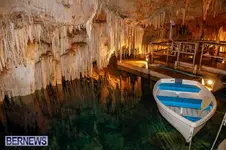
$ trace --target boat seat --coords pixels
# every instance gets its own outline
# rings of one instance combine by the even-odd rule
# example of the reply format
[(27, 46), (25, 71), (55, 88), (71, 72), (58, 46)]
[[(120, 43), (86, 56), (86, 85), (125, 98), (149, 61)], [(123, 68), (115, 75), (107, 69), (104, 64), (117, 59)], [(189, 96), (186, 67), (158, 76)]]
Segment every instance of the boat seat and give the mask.
[(183, 84), (177, 83), (160, 83), (158, 87), (159, 87), (160, 90), (168, 90), (172, 91), (187, 92), (196, 93), (200, 92), (201, 89), (198, 87), (194, 85)]
[[(176, 107), (185, 108), (200, 109), (201, 109), (201, 106), (202, 100), (200, 99), (184, 98), (178, 97), (160, 96), (157, 96), (158, 99), (166, 106)], [(205, 110), (211, 110), (213, 106), (212, 102)]]
[(182, 116), (185, 118), (193, 122), (194, 122), (198, 121), (202, 119), (201, 117), (187, 116)]

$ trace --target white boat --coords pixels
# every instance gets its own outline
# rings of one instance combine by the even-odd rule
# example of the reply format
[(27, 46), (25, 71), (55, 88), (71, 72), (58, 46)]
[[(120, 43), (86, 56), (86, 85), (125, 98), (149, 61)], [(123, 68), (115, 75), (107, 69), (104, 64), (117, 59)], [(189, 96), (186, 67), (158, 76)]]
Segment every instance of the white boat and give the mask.
[[(217, 105), (216, 100), (212, 93), (208, 89), (198, 82), (190, 80), (178, 79), (170, 78), (168, 79), (160, 79), (155, 85), (153, 90), (153, 94), (157, 104), (159, 110), (162, 116), (173, 126), (182, 134), (187, 142), (191, 142), (192, 138), (206, 123), (214, 114), (216, 110)], [(211, 99), (211, 101), (201, 113), (201, 108), (203, 104), (207, 99)]]

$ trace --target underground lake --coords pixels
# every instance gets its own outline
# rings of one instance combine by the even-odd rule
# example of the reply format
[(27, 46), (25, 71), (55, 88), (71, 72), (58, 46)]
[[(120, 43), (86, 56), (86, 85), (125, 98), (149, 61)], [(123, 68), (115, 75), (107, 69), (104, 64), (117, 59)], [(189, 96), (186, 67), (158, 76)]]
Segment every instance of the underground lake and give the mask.
[[(32, 94), (26, 96), (9, 98), (6, 95), (0, 109), (1, 119), (0, 129), (1, 133), (1, 145), (4, 145), (4, 135), (47, 135), (49, 140), (48, 147), (35, 148), (31, 147), (23, 147), (23, 149), (46, 149), (59, 150), (63, 149), (100, 150), (153, 150), (179, 150), (188, 149), (188, 145), (180, 133), (165, 120), (158, 111), (157, 106), (152, 94), (153, 87), (157, 80), (149, 76), (148, 79), (122, 71), (116, 70), (107, 70), (103, 73), (97, 74), (94, 78), (86, 77), (82, 77), (78, 80), (68, 81), (64, 81), (63, 84), (56, 87), (49, 85), (46, 89), (39, 90)], [(214, 140), (222, 120), (224, 114), (225, 104), (218, 101), (218, 107), (214, 116), (210, 119), (206, 125), (194, 138), (192, 144), (192, 149), (197, 150), (205, 150), (210, 149)], [(226, 136), (226, 129), (223, 128), (216, 145), (218, 145)], [(17, 147), (7, 147), (7, 149), (22, 149)]]

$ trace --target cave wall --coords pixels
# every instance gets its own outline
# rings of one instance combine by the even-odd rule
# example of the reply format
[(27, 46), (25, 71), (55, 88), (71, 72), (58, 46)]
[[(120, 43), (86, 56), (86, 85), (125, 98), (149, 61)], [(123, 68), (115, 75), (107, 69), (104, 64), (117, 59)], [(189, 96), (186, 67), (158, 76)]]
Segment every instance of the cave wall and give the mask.
[(204, 6), (203, 1), (191, 0), (185, 2), (184, 0), (173, 1), (157, 0), (159, 1), (126, 0), (122, 1), (108, 0), (13, 0), (2, 0), (0, 6), (0, 89), (1, 99), (6, 93), (9, 97), (29, 94), (50, 84), (54, 85), (62, 83), (62, 77), (66, 80), (72, 80), (80, 77), (80, 74), (88, 76), (92, 76), (93, 69), (92, 62), (96, 61), (99, 69), (106, 67), (111, 56), (114, 52), (122, 58), (122, 48), (127, 49), (130, 54), (132, 49), (136, 49), (138, 54), (146, 53), (147, 45), (151, 42), (169, 41), (170, 25), (170, 20), (174, 21), (176, 25), (173, 28), (173, 40), (208, 40), (225, 41), (225, 19), (225, 2), (221, 0), (211, 0), (210, 7)]
[[(60, 9), (62, 11), (62, 15), (66, 15), (67, 17), (59, 17), (60, 13), (55, 13), (55, 9), (51, 8), (49, 2), (44, 5), (47, 10), (51, 12), (47, 13), (51, 18), (46, 17), (43, 19), (49, 19), (48, 22), (44, 20), (40, 22), (41, 17), (35, 19), (38, 10), (34, 9), (42, 6), (32, 1), (25, 6), (21, 4), (23, 1), (15, 6), (21, 8), (13, 13), (18, 14), (16, 21), (12, 21), (8, 13), (4, 20), (3, 18), (0, 42), (0, 74), (0, 87), (1, 99), (6, 95), (10, 97), (27, 95), (47, 86), (50, 84), (54, 86), (62, 83), (62, 77), (66, 80), (73, 80), (80, 77), (80, 73), (83, 76), (92, 76), (92, 64), (95, 60), (99, 69), (107, 66), (110, 58), (115, 50), (119, 56), (122, 46), (141, 48), (143, 35), (142, 28), (138, 27), (132, 23), (127, 23), (118, 15), (113, 11), (91, 0), (90, 2), (86, 2), (81, 9), (89, 10), (81, 16), (83, 20), (76, 19), (66, 19), (71, 17), (72, 14), (81, 15), (73, 11), (78, 4), (65, 5), (58, 1), (52, 5), (63, 5), (60, 7), (66, 7), (64, 10)], [(36, 12), (35, 14), (28, 16), (30, 15), (19, 11), (22, 10), (26, 10), (29, 4), (31, 8), (30, 12)], [(135, 46), (131, 40), (129, 40), (129, 36), (136, 40)], [(11, 9), (10, 5), (5, 5), (7, 9)], [(105, 19), (101, 20), (101, 15), (105, 16)], [(72, 20), (76, 20), (76, 24)]]
[[(89, 42), (87, 38), (88, 38), (84, 28), (70, 27), (64, 27), (56, 28), (52, 31), (46, 29), (42, 26), (38, 25), (33, 25), (32, 29), (29, 29), (31, 25), (29, 25), (21, 29), (12, 30), (10, 34), (7, 35), (0, 45), (1, 49), (1, 72), (0, 81), (2, 96), (5, 94), (12, 96), (26, 95), (32, 93), (36, 90), (47, 87), (46, 86), (51, 83), (54, 87), (57, 84), (61, 84), (62, 80), (62, 76), (64, 76), (65, 80), (72, 80), (80, 77), (80, 72), (84, 75), (90, 74), (91, 70), (92, 60), (89, 54), (91, 51), (88, 46)], [(33, 26), (40, 26), (38, 35), (37, 32), (38, 30)], [(48, 37), (43, 37), (48, 35), (50, 39), (43, 39)]]
[(175, 25), (173, 28), (173, 40), (200, 40), (221, 41), (225, 41), (225, 34), (224, 32), (226, 16), (225, 10), (226, 6), (225, 0), (214, 0), (204, 1), (191, 0), (187, 0), (187, 4), (179, 0), (173, 2), (166, 6), (164, 5), (159, 9), (153, 12), (147, 23), (143, 22), (147, 26), (145, 29), (145, 35), (144, 39), (148, 39), (143, 43), (152, 42), (156, 42), (169, 41), (170, 21), (171, 20), (175, 21)]
[(79, 78), (80, 72), (84, 75), (90, 73), (91, 63), (92, 59), (88, 57), (91, 50), (88, 46), (91, 40), (88, 38), (92, 29), (92, 20), (98, 8), (98, 0), (86, 0), (88, 1), (78, 0), (74, 1), (70, 0), (50, 0), (46, 1), (40, 0), (2, 0), (0, 4), (0, 17), (1, 21), (0, 38), (0, 90), (0, 95), (2, 99), (6, 94), (10, 97), (14, 96), (25, 95), (32, 93), (36, 90), (44, 88), (51, 83), (52, 85), (61, 84), (63, 75), (67, 81), (68, 80)]

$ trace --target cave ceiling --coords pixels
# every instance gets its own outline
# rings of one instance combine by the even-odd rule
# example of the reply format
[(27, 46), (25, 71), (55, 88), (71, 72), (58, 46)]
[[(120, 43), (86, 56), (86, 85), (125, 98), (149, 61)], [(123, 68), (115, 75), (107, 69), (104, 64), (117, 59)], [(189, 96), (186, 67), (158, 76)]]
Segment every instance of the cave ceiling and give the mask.
[[(150, 22), (155, 16), (164, 11), (166, 12), (166, 16), (169, 20), (171, 19), (178, 23), (182, 23), (183, 18), (184, 22), (188, 24), (191, 20), (195, 20), (197, 23), (197, 17), (199, 22), (203, 20), (207, 20), (209, 19), (203, 18), (205, 9), (207, 10), (207, 14), (206, 16), (210, 18), (214, 18), (219, 14), (225, 13), (225, 0), (106, 0), (105, 2), (107, 6), (116, 12), (122, 17), (126, 18), (128, 20), (137, 22), (143, 24)], [(209, 24), (215, 24), (216, 22), (212, 20), (212, 23), (210, 20)]]
[[(162, 11), (166, 11), (169, 17), (176, 20), (183, 19), (183, 11), (186, 11), (186, 15), (185, 20), (190, 20), (199, 17), (203, 17), (203, 1), (209, 2), (206, 0), (144, 0), (47, 0), (1, 0), (0, 7), (1, 20), (5, 19), (10, 16), (12, 21), (15, 21), (15, 19), (22, 18), (25, 16), (31, 16), (38, 21), (56, 21), (62, 23), (62, 22), (66, 23), (81, 24), (85, 23), (89, 18), (95, 11), (95, 5), (101, 5), (113, 11), (121, 17), (130, 21), (141, 22), (145, 23), (153, 18), (157, 14)], [(208, 14), (214, 15), (219, 12), (223, 10), (224, 12), (225, 0), (210, 0), (210, 6)], [(219, 7), (220, 9), (215, 9)]]

